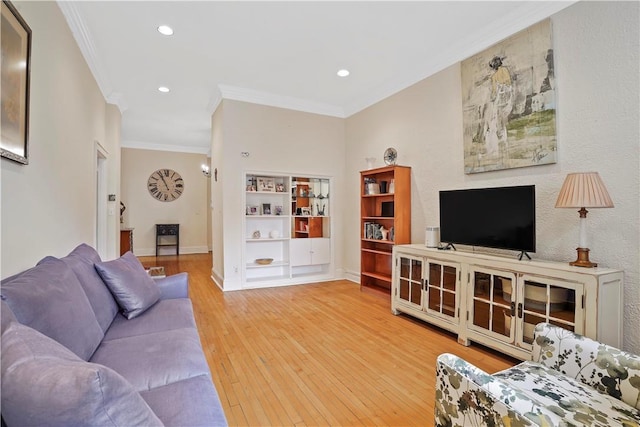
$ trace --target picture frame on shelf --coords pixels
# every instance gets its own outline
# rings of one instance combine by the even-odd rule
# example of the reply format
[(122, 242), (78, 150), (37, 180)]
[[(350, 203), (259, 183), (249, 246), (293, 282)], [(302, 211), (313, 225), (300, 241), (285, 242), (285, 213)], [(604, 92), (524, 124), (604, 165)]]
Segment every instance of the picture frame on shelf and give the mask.
[(257, 177), (257, 191), (266, 192), (276, 192), (275, 181), (273, 177)]
[[(2, 102), (3, 111), (0, 126), (1, 130), (0, 153), (1, 157), (5, 158), (24, 165), (28, 164), (28, 145), (30, 74), (32, 34), (31, 30), (14, 5), (8, 1), (1, 1), (1, 21), (2, 57), (1, 70), (3, 85)], [(9, 81), (12, 84), (3, 84)]]
[(262, 206), (262, 215), (272, 215), (271, 204), (269, 203), (263, 203)]
[(275, 205), (274, 210), (275, 215), (279, 215), (278, 216), (283, 214), (283, 206), (276, 206)]
[(246, 215), (258, 215), (259, 213), (259, 207), (254, 205), (248, 205), (246, 208)]
[(311, 208), (307, 207), (301, 207), (301, 215), (304, 216), (311, 216)]
[(246, 187), (246, 191), (249, 192), (255, 192), (256, 190), (256, 186), (254, 185), (247, 185)]
[(275, 187), (275, 191), (280, 193), (284, 193), (286, 191), (284, 183), (276, 183)]

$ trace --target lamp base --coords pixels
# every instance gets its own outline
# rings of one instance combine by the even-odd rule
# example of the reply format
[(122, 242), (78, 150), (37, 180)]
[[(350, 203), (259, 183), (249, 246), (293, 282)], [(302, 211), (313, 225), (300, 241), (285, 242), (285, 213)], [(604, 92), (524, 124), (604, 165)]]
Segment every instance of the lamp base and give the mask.
[(589, 261), (589, 248), (577, 248), (577, 260), (569, 263), (571, 266), (575, 266), (589, 268), (597, 267), (597, 263), (593, 263)]

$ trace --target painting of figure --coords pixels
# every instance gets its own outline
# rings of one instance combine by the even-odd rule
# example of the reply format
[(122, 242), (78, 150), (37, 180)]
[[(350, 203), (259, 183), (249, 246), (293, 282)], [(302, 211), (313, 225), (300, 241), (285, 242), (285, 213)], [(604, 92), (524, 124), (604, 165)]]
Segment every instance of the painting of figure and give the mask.
[(554, 65), (551, 32), (551, 21), (547, 19), (514, 35), (509, 38), (462, 62), (461, 66), (463, 113), (463, 126), (465, 174), (556, 163), (556, 115)]
[(1, 2), (0, 42), (0, 79), (1, 83), (0, 130), (0, 155), (17, 162), (24, 164), (28, 163), (27, 152), (28, 130), (29, 70), (31, 31), (11, 3), (5, 1)]

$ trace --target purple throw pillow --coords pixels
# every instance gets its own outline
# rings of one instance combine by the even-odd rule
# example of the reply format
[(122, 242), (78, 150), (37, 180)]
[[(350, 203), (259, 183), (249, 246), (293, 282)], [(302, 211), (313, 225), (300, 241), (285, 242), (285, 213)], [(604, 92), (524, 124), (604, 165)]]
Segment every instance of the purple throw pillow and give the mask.
[(152, 278), (149, 276), (140, 262), (131, 252), (127, 252), (121, 257), (115, 260), (96, 263), (95, 267), (104, 282), (114, 296), (124, 315), (127, 319), (131, 319), (141, 314), (159, 300), (160, 294), (159, 288)]

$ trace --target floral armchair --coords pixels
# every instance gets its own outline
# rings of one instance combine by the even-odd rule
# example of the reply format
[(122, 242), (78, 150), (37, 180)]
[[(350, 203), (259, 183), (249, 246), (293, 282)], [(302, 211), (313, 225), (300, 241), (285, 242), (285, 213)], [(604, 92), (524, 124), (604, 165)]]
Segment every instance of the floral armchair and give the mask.
[(526, 361), (506, 370), (490, 375), (452, 354), (443, 354), (438, 357), (436, 379), (435, 426), (604, 426), (640, 426), (640, 357), (631, 354), (552, 325), (541, 323), (535, 327), (532, 361)]

